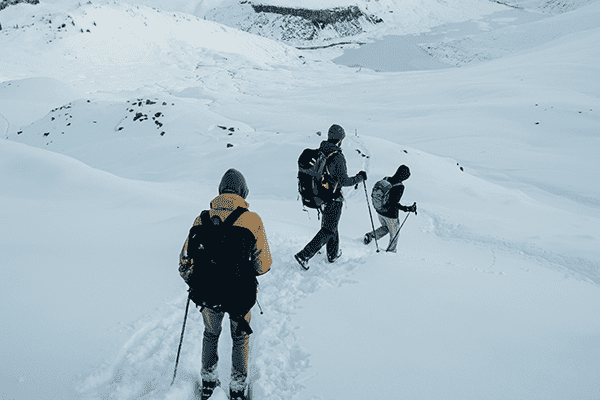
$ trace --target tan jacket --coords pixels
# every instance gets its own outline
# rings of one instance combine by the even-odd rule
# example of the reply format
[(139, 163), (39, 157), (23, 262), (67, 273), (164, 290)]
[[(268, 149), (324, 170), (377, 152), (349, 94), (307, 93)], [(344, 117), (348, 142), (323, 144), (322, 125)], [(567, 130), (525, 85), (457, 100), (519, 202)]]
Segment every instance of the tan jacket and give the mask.
[[(252, 258), (257, 275), (262, 275), (269, 271), (272, 264), (272, 260), (263, 224), (259, 215), (250, 211), (246, 211), (234, 222), (234, 226), (238, 226), (246, 228), (250, 230), (257, 240), (255, 249), (252, 255)], [(239, 195), (230, 193), (225, 193), (220, 195), (211, 201), (210, 217), (217, 216), (223, 221), (238, 207), (248, 208), (249, 204)], [(185, 265), (188, 261), (187, 248), (188, 242), (187, 237), (180, 255), (180, 265)], [(201, 219), (199, 215), (195, 220), (193, 225), (201, 225)]]

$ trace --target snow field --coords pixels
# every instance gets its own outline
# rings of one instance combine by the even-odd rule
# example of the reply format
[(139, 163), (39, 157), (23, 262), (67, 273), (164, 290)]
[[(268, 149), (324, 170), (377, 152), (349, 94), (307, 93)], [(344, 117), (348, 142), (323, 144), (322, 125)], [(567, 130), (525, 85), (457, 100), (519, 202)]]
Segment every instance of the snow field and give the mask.
[[(53, 145), (87, 163), (6, 142), (15, 155), (7, 160), (9, 180), (36, 204), (47, 198), (56, 200), (29, 217), (49, 227), (62, 226), (51, 248), (64, 248), (66, 240), (85, 245), (81, 251), (48, 259), (49, 265), (79, 265), (69, 257), (84, 258), (91, 252), (97, 262), (88, 265), (98, 271), (98, 291), (89, 291), (89, 285), (77, 285), (90, 276), (67, 271), (64, 280), (78, 276), (74, 288), (85, 287), (89, 300), (103, 299), (103, 307), (95, 309), (93, 324), (87, 317), (78, 321), (100, 332), (86, 335), (108, 345), (113, 356), (86, 377), (77, 389), (87, 398), (110, 396), (117, 398), (174, 398), (194, 390), (199, 374), (202, 323), (198, 312), (191, 311), (179, 372), (179, 382), (169, 388), (184, 307), (183, 284), (174, 274), (176, 253), (193, 219), (214, 195), (221, 173), (232, 166), (244, 171), (250, 184), (250, 207), (263, 217), (274, 258), (273, 270), (261, 279), (260, 301), (266, 313), (261, 316), (255, 309), (252, 368), (255, 395), (267, 398), (306, 398), (311, 395), (329, 397), (327, 384), (319, 378), (327, 368), (322, 359), (335, 360), (340, 355), (333, 350), (353, 346), (337, 340), (326, 357), (320, 355), (321, 349), (304, 342), (299, 332), (308, 331), (327, 342), (336, 329), (321, 330), (326, 321), (310, 323), (295, 316), (302, 306), (312, 317), (315, 309), (327, 314), (335, 324), (354, 319), (333, 299), (306, 306), (302, 303), (325, 289), (344, 288), (358, 271), (389, 263), (397, 270), (399, 262), (362, 245), (361, 237), (370, 226), (363, 187), (345, 189), (347, 200), (341, 223), (343, 258), (331, 267), (321, 255), (314, 258), (307, 274), (295, 269), (292, 257), (319, 228), (313, 212), (309, 219), (295, 199), (295, 158), (303, 147), (315, 147), (321, 138), (314, 133), (294, 136), (263, 132), (208, 112), (189, 112), (204, 101), (148, 96), (120, 102), (75, 101), (68, 109), (58, 110), (25, 127), (19, 137), (42, 149), (54, 134), (60, 137)], [(408, 164), (414, 173), (407, 183), (404, 203), (419, 202), (419, 217), (410, 217), (401, 234), (403, 242), (421, 234), (421, 238), (439, 253), (442, 240), (492, 248), (491, 253), (518, 254), (559, 272), (561, 277), (589, 277), (593, 270), (577, 272), (577, 263), (567, 269), (563, 253), (548, 250), (547, 241), (553, 236), (556, 210), (515, 191), (492, 184), (463, 171), (454, 159), (438, 157), (375, 137), (349, 134), (343, 146), (350, 174), (365, 168), (369, 173), (369, 190), (376, 177), (391, 173), (389, 165)], [(497, 275), (506, 275), (505, 262), (464, 260), (464, 253), (449, 246), (433, 264), (440, 265), (445, 277), (463, 266), (492, 273), (496, 264), (503, 266)], [(141, 112), (153, 116), (165, 99), (169, 110), (161, 120), (169, 133), (161, 137), (153, 119), (124, 122), (124, 118)], [(227, 388), (229, 343), (227, 327), (222, 334), (220, 375)], [(155, 289), (148, 291), (148, 282), (132, 292), (129, 283), (145, 275), (148, 264), (163, 278), (151, 282)], [(119, 306), (105, 303), (103, 289), (113, 286), (112, 297), (134, 306), (114, 315), (105, 312)], [(57, 135), (67, 111), (87, 142), (78, 134)], [(408, 390), (417, 391), (429, 371), (429, 362), (422, 369), (406, 373), (420, 376)], [(119, 321), (136, 320), (141, 310), (148, 316), (107, 333), (102, 327), (114, 326)], [(165, 282), (169, 282), (169, 294), (162, 297), (170, 306), (147, 296), (160, 291)], [(132, 225), (107, 242), (105, 234), (125, 221)], [(546, 225), (544, 237), (530, 238), (527, 227)], [(259, 159), (280, 167), (265, 175), (255, 161)], [(431, 300), (430, 307), (420, 311), (437, 318), (439, 302)], [(98, 254), (92, 243), (106, 243), (112, 254)], [(405, 263), (427, 271), (426, 257)], [(149, 230), (144, 220), (154, 214), (155, 221), (143, 240), (138, 232)], [(111, 137), (120, 134), (121, 155), (106, 157), (119, 148)], [(125, 179), (169, 180), (169, 173), (177, 183), (156, 183)], [(357, 350), (357, 363), (370, 358), (368, 350)], [(186, 159), (177, 154), (174, 144), (190, 149)], [(387, 360), (372, 371), (377, 375), (391, 367)], [(239, 132), (242, 140), (229, 149), (224, 143), (237, 137)], [(32, 170), (39, 153), (48, 163)], [(141, 243), (161, 243), (151, 254)], [(68, 318), (82, 314), (81, 310), (56, 324), (57, 328), (68, 326)], [(349, 335), (362, 343), (370, 332)], [(345, 369), (344, 381), (361, 382)], [(63, 346), (71, 347), (77, 339), (66, 337)], [(122, 264), (138, 266), (123, 275)], [(93, 165), (113, 172), (114, 176), (86, 166)], [(111, 276), (105, 276), (106, 265), (115, 266)], [(156, 147), (155, 153), (140, 153), (140, 149)], [(56, 321), (56, 311), (47, 310), (45, 314)], [(480, 318), (467, 312), (462, 321)], [(466, 364), (480, 361), (468, 357), (460, 358)], [(186, 166), (190, 159), (202, 160), (190, 168)], [(23, 306), (31, 312), (35, 306), (24, 300)], [(78, 227), (81, 220), (93, 222), (84, 228)], [(509, 227), (519, 225), (521, 238)], [(50, 128), (51, 134), (44, 137), (41, 127)], [(88, 228), (97, 233), (84, 240)], [(29, 210), (13, 204), (8, 210)], [(377, 347), (372, 354), (385, 354), (385, 350)], [(25, 238), (29, 231), (13, 229)], [(116, 288), (111, 279), (122, 275)], [(342, 364), (353, 366), (355, 360), (344, 360)], [(447, 321), (452, 332), (461, 330)], [(472, 291), (466, 282), (460, 291)], [(482, 284), (476, 279), (469, 283), (477, 287)], [(73, 222), (63, 221), (62, 215), (68, 215)], [(444, 193), (444, 202), (439, 203), (439, 192)], [(387, 237), (379, 244), (383, 249), (387, 244)], [(395, 310), (384, 310), (380, 315), (388, 315)], [(165, 232), (173, 232), (165, 243)], [(389, 347), (388, 337), (380, 345)], [(515, 378), (501, 373), (506, 381)], [(512, 215), (516, 205), (521, 214)], [(466, 305), (454, 303), (462, 311)], [(340, 381), (342, 388), (353, 387)], [(335, 385), (337, 394), (345, 391)], [(194, 181), (192, 194), (187, 188)], [(420, 246), (409, 245), (413, 252)], [(33, 285), (43, 287), (43, 280)], [(61, 117), (52, 122), (51, 115)], [(456, 397), (465, 393), (457, 389)]]
[[(376, 399), (398, 396), (413, 398), (501, 399), (506, 398), (593, 398), (598, 385), (595, 356), (595, 323), (589, 316), (596, 303), (594, 290), (581, 292), (561, 273), (538, 268), (546, 262), (514, 252), (454, 239), (434, 244), (414, 226), (424, 219), (409, 217), (402, 234), (399, 256), (384, 254), (375, 255), (352, 275), (355, 281), (339, 288), (323, 290), (303, 300), (295, 317), (299, 325), (299, 342), (311, 355), (311, 365), (318, 373), (305, 382), (307, 398), (337, 399), (370, 397)], [(573, 302), (573, 290), (582, 295)]]

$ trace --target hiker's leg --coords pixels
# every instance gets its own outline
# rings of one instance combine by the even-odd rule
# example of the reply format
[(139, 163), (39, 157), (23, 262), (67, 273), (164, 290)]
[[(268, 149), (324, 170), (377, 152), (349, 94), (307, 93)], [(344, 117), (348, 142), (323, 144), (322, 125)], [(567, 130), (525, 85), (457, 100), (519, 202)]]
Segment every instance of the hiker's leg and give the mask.
[[(309, 243), (298, 253), (301, 258), (305, 260), (308, 260), (314, 256), (323, 246), (329, 242), (329, 241), (337, 231), (337, 221), (335, 224), (335, 233), (331, 228), (332, 224), (331, 221), (333, 212), (335, 211), (333, 203), (340, 203), (340, 208), (339, 212), (341, 216), (341, 202), (332, 201), (334, 202), (326, 204), (323, 211), (321, 223), (321, 228)], [(337, 216), (337, 220), (339, 221), (339, 216)]]
[(223, 313), (218, 313), (206, 307), (202, 312), (203, 319), (205, 327), (203, 338), (202, 357), (202, 365), (201, 376), (204, 381), (216, 381), (218, 377), (216, 368), (218, 361), (218, 341), (222, 328)]
[(400, 224), (398, 219), (393, 219), (387, 218), (387, 225), (390, 232), (390, 241), (388, 246), (387, 251), (395, 253), (398, 241), (398, 235), (397, 235), (399, 228)]
[(330, 261), (337, 258), (339, 249), (339, 235), (338, 228), (343, 206), (342, 201), (334, 201), (326, 206), (326, 211), (323, 216), (323, 226), (332, 233), (326, 245), (327, 256)]
[[(246, 381), (248, 373), (249, 340), (249, 335), (245, 332), (238, 330), (237, 323), (231, 320), (230, 324), (232, 340), (232, 365), (230, 389), (236, 391), (244, 391), (246, 386)], [(244, 318), (249, 324), (251, 317), (251, 311)]]
[(387, 218), (377, 213), (381, 226), (375, 230), (376, 239), (380, 239), (390, 232), (389, 231), (387, 224)]

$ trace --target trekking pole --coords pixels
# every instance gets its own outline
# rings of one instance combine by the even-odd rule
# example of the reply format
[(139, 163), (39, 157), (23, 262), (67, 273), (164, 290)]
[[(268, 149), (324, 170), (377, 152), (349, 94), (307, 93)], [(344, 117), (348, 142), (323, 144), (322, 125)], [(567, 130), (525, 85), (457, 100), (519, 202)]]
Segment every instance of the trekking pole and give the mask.
[(394, 242), (398, 236), (403, 226), (407, 219), (410, 214), (410, 212), (408, 212), (403, 222), (399, 228), (397, 233), (396, 234), (393, 239), (388, 246), (388, 247), (386, 250), (386, 252), (388, 252), (390, 247)]
[(367, 202), (369, 211), (370, 218), (372, 226), (373, 232), (373, 236), (375, 240), (377, 251), (375, 252), (377, 252), (381, 251), (379, 249), (374, 226), (372, 214), (370, 204), (368, 197), (368, 194), (365, 181), (363, 179), (363, 184), (365, 192)]
[(183, 325), (180, 340), (176, 361), (173, 379), (171, 385), (172, 386), (175, 380), (180, 354), (181, 349), (184, 335), (185, 328), (188, 312), (190, 302), (190, 298), (189, 294), (188, 294)]

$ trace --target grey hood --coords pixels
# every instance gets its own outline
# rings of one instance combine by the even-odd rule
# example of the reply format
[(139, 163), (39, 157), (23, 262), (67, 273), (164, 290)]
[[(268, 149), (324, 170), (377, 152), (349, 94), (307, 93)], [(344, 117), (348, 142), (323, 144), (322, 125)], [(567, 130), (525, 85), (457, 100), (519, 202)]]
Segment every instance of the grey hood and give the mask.
[(249, 191), (246, 181), (242, 173), (235, 169), (231, 168), (224, 174), (219, 185), (219, 194), (230, 193), (236, 194), (240, 196), (245, 199), (247, 198)]

